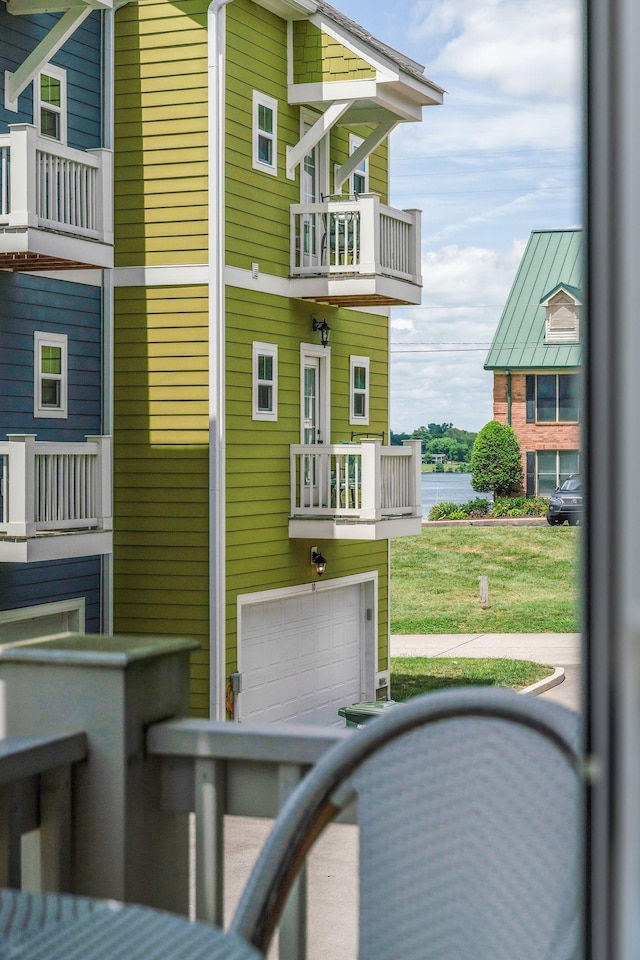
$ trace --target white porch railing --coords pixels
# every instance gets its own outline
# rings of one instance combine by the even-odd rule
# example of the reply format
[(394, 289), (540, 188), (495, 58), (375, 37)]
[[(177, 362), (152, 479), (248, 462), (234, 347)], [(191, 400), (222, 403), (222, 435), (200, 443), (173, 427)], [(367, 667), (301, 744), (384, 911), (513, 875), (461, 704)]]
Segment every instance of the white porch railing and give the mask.
[(113, 244), (112, 187), (112, 152), (104, 149), (82, 151), (71, 148), (54, 140), (40, 137), (35, 126), (27, 124), (14, 124), (9, 127), (11, 133), (0, 136), (0, 229), (4, 226), (13, 228), (40, 227)]
[(73, 530), (94, 528), (109, 530), (112, 526), (111, 461), (111, 437), (87, 437), (86, 442), (69, 443), (37, 442), (34, 435), (10, 435), (8, 441), (0, 442), (0, 533), (12, 537), (30, 537), (39, 532)]
[(357, 199), (332, 200), (311, 204), (296, 204), (291, 206), (291, 272), (292, 276), (341, 275), (384, 275), (421, 284), (420, 240), (421, 232), (421, 212), (417, 210), (400, 211), (382, 204), (378, 195), (360, 195)]
[(359, 443), (324, 445), (292, 445), (290, 449), (291, 461), (291, 516), (312, 518), (323, 517), (338, 517), (364, 521), (372, 521), (392, 517), (422, 517), (420, 489), (421, 450), (420, 441), (405, 441), (403, 446), (382, 446), (378, 440), (364, 440)]

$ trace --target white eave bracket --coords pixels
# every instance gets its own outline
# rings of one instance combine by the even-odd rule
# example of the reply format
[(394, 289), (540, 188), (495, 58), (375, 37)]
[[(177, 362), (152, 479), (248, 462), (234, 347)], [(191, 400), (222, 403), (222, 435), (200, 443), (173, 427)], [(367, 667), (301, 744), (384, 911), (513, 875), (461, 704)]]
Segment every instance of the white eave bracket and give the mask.
[(295, 146), (286, 146), (286, 171), (288, 179), (295, 179), (295, 169), (332, 128), (352, 105), (353, 100), (345, 100), (331, 103), (320, 117)]
[(52, 2), (50, 3), (27, 0), (11, 0), (7, 7), (10, 13), (18, 15), (65, 10), (63, 15), (14, 73), (5, 70), (5, 109), (17, 113), (19, 96), (94, 9), (108, 6), (96, 0), (72, 5)]
[(399, 123), (399, 118), (392, 117), (382, 122), (377, 126), (347, 160), (335, 171), (335, 193), (340, 193), (343, 185), (353, 173), (383, 141)]

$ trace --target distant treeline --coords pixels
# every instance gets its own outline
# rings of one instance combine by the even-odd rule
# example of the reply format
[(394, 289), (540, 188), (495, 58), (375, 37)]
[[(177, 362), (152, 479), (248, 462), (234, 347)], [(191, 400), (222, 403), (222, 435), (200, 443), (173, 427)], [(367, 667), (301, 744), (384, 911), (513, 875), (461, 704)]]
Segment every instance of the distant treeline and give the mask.
[(417, 439), (421, 440), (423, 456), (430, 457), (435, 454), (444, 454), (448, 461), (467, 462), (471, 460), (471, 451), (478, 433), (457, 429), (450, 423), (430, 423), (426, 426), (422, 426), (410, 433), (397, 433), (391, 432), (391, 445), (401, 445), (404, 440)]

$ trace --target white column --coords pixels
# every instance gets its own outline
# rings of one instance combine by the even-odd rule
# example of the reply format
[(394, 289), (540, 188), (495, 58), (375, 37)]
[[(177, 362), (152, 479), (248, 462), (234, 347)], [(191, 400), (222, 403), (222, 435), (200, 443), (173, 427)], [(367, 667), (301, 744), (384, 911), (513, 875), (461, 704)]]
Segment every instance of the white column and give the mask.
[(422, 211), (418, 209), (409, 209), (402, 211), (412, 216), (413, 222), (410, 229), (409, 246), (409, 268), (408, 272), (412, 275), (413, 281), (418, 284), (422, 284), (421, 267), (421, 221)]
[(362, 505), (359, 518), (369, 520), (380, 520), (382, 515), (381, 508), (381, 441), (374, 439), (364, 439), (360, 442), (362, 471)]
[(9, 125), (10, 135), (11, 165), (10, 226), (37, 226), (38, 222), (36, 203), (36, 147), (37, 131), (35, 126), (28, 124)]
[(360, 262), (358, 266), (358, 273), (366, 275), (376, 273), (380, 258), (380, 202), (377, 194), (359, 198), (358, 203), (360, 210)]
[(7, 493), (8, 499), (8, 524), (6, 530), (7, 536), (23, 537), (34, 536), (36, 531), (35, 514), (35, 451), (36, 435), (27, 435), (9, 434), (8, 473)]
[(421, 440), (404, 440), (403, 446), (412, 449), (412, 454), (410, 462), (409, 477), (410, 488), (409, 493), (413, 516), (422, 517), (421, 490), (421, 467), (422, 461), (421, 444)]
[(99, 160), (95, 201), (96, 207), (95, 213), (96, 221), (95, 226), (100, 236), (101, 241), (108, 244), (113, 244), (114, 240), (113, 205), (113, 151), (102, 148), (88, 150), (87, 152)]
[(110, 530), (113, 526), (112, 490), (112, 438), (108, 436), (86, 436), (87, 442), (95, 443), (98, 449), (97, 454), (96, 483), (97, 516), (101, 523), (101, 529)]

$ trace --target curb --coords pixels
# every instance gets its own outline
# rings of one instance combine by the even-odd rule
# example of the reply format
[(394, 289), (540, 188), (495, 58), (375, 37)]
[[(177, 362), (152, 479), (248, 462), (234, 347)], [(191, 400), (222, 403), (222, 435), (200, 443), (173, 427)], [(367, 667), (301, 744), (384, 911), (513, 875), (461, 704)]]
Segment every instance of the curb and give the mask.
[(549, 690), (563, 682), (565, 678), (565, 669), (562, 667), (557, 667), (551, 675), (519, 691), (522, 694), (539, 695)]

